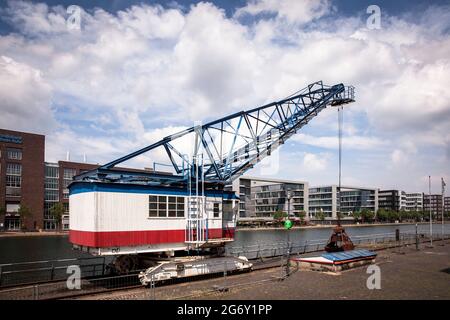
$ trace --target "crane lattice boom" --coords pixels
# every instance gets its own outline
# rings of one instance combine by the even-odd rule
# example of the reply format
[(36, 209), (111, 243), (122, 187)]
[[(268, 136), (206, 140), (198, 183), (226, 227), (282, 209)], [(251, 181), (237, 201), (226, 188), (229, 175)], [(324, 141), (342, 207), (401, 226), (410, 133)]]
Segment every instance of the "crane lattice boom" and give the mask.
[[(146, 147), (76, 177), (76, 180), (122, 181), (144, 183), (174, 184), (185, 183), (194, 175), (201, 175), (206, 182), (226, 184), (234, 180), (267, 156), (305, 125), (322, 110), (330, 105), (334, 106), (354, 102), (354, 87), (346, 87), (342, 84), (327, 86), (320, 81), (312, 84), (285, 99), (246, 111), (242, 111), (208, 123), (192, 127), (167, 137)], [(162, 149), (167, 161), (173, 168), (173, 174), (168, 175), (154, 171), (142, 172), (118, 169), (117, 165), (156, 149)], [(190, 157), (186, 150), (186, 146), (195, 149)]]

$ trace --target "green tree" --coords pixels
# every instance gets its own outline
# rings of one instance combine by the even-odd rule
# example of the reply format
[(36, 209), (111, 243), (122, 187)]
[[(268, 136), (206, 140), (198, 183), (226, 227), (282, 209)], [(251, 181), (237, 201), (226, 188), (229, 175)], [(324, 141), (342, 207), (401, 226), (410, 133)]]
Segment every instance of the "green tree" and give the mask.
[(282, 219), (287, 217), (288, 216), (287, 213), (280, 210), (276, 211), (273, 215), (273, 218), (276, 220), (282, 220)]
[(422, 221), (424, 217), (424, 212), (420, 210), (418, 211), (416, 211), (416, 217), (417, 221)]
[(57, 203), (51, 207), (49, 211), (50, 213), (56, 221), (59, 229), (61, 230), (62, 222), (62, 216), (64, 215), (65, 211), (64, 207), (62, 203)]
[(20, 217), (21, 229), (23, 230), (27, 230), (26, 221), (27, 223), (28, 218), (32, 216), (32, 213), (30, 209), (26, 205), (22, 204), (19, 206), (18, 213)]
[(298, 213), (298, 217), (300, 218), (300, 223), (303, 223), (305, 219), (306, 215), (306, 212), (305, 211), (301, 211)]
[(389, 210), (390, 214), (390, 220), (391, 222), (400, 221), (400, 213), (397, 211), (393, 210)]
[(379, 209), (377, 212), (377, 213), (376, 217), (378, 221), (388, 221), (389, 219), (389, 212), (387, 210), (383, 209)]
[(325, 219), (325, 215), (322, 210), (317, 213), (316, 214), (316, 218), (320, 220), (320, 221), (324, 221)]
[(365, 209), (362, 209), (360, 213), (361, 215), (362, 221), (365, 222), (372, 221), (374, 217), (374, 212), (368, 209), (364, 208)]
[(352, 212), (352, 215), (355, 221), (358, 222), (361, 218), (361, 212), (356, 210)]
[(402, 209), (398, 212), (399, 214), (399, 220), (401, 221), (405, 220), (409, 220), (411, 217), (411, 216), (410, 212), (407, 211), (403, 209)]

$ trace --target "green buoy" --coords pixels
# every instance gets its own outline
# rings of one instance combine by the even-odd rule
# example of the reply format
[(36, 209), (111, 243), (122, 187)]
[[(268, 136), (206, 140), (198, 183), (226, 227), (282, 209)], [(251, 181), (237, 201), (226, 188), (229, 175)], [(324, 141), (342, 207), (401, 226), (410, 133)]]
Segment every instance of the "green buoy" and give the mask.
[(288, 219), (284, 221), (284, 228), (287, 230), (291, 229), (293, 225), (292, 221)]

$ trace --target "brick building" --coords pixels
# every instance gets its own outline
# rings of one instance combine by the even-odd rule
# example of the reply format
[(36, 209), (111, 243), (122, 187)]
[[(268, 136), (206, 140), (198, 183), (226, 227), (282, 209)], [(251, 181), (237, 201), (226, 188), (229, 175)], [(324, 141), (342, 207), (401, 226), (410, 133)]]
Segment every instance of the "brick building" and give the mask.
[(0, 129), (0, 208), (4, 208), (6, 212), (0, 219), (0, 223), (8, 230), (19, 230), (21, 226), (21, 220), (18, 213), (20, 206), (30, 208), (30, 216), (23, 220), (27, 229), (38, 229), (43, 227), (44, 191), (44, 168), (45, 136), (41, 135)]
[(446, 212), (450, 213), (450, 197), (445, 197), (444, 200), (444, 207), (445, 209), (444, 208), (445, 212)]
[(431, 212), (433, 219), (439, 219), (441, 218), (442, 210), (442, 195), (440, 194), (435, 194), (427, 195), (429, 194), (424, 194), (424, 211), (427, 213)]
[(96, 168), (98, 165), (65, 161), (60, 161), (57, 163), (45, 163), (45, 174), (44, 211), (44, 230), (53, 230), (58, 227), (57, 222), (50, 213), (50, 209), (57, 203), (62, 203), (65, 210), (62, 220), (62, 229), (67, 230), (69, 227), (69, 193), (68, 186), (72, 180), (73, 176)]
[[(11, 230), (20, 230), (22, 221), (28, 230), (51, 230), (56, 229), (57, 223), (50, 213), (50, 208), (57, 203), (61, 202), (66, 210), (62, 220), (62, 229), (68, 229), (69, 195), (67, 186), (75, 175), (95, 168), (99, 165), (66, 161), (60, 161), (56, 163), (49, 163), (44, 161), (45, 151), (45, 136), (41, 135), (0, 129), (0, 209), (4, 208), (5, 214), (0, 217), (0, 229)], [(27, 207), (31, 213), (29, 217), (21, 219), (18, 211), (21, 205)]]

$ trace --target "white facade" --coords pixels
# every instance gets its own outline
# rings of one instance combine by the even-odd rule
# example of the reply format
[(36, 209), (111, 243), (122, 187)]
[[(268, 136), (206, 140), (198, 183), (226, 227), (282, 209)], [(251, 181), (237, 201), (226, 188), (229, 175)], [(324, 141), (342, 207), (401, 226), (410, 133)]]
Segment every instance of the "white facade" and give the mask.
[(96, 186), (90, 187), (92, 191), (73, 192), (69, 198), (71, 210), (70, 218), (70, 242), (77, 248), (95, 255), (103, 255), (151, 252), (170, 252), (192, 248), (193, 243), (223, 243), (233, 240), (237, 209), (237, 199), (224, 200), (221, 193), (210, 194), (205, 197), (195, 197), (195, 206), (193, 197), (178, 194), (168, 190), (168, 195), (161, 190), (154, 192), (150, 190), (133, 192), (123, 191), (103, 191), (95, 190)]
[[(86, 192), (75, 194), (70, 196), (70, 206), (71, 210), (70, 219), (70, 229), (73, 230), (95, 232), (165, 230), (184, 230), (186, 227), (186, 213), (181, 217), (149, 217), (149, 196), (153, 194), (111, 192)], [(208, 216), (208, 227), (212, 229), (218, 228), (222, 228), (222, 210), (219, 210), (218, 216), (214, 217), (213, 212), (213, 205), (215, 202), (221, 204), (223, 198), (215, 197), (207, 197), (206, 208), (206, 212)], [(184, 203), (184, 208), (187, 208), (187, 197), (183, 195)], [(156, 196), (161, 196), (161, 194), (154, 194)]]
[[(240, 197), (239, 218), (267, 218), (272, 217), (275, 212), (279, 211), (288, 212), (292, 215), (297, 215), (301, 212), (308, 213), (308, 182), (293, 180), (276, 179), (248, 176), (242, 176), (234, 181), (232, 185), (227, 187), (232, 190)], [(288, 191), (291, 198), (287, 201)]]
[(351, 217), (353, 212), (367, 209), (376, 212), (378, 209), (378, 188), (371, 188), (347, 186), (341, 186), (341, 192), (339, 192), (339, 187), (336, 185), (313, 187), (309, 189), (309, 212), (312, 219), (317, 218), (317, 214), (322, 211), (327, 219), (336, 219), (338, 211), (342, 213), (342, 218)]
[(406, 193), (405, 208), (406, 211), (423, 211), (423, 201), (424, 197), (423, 193)]

